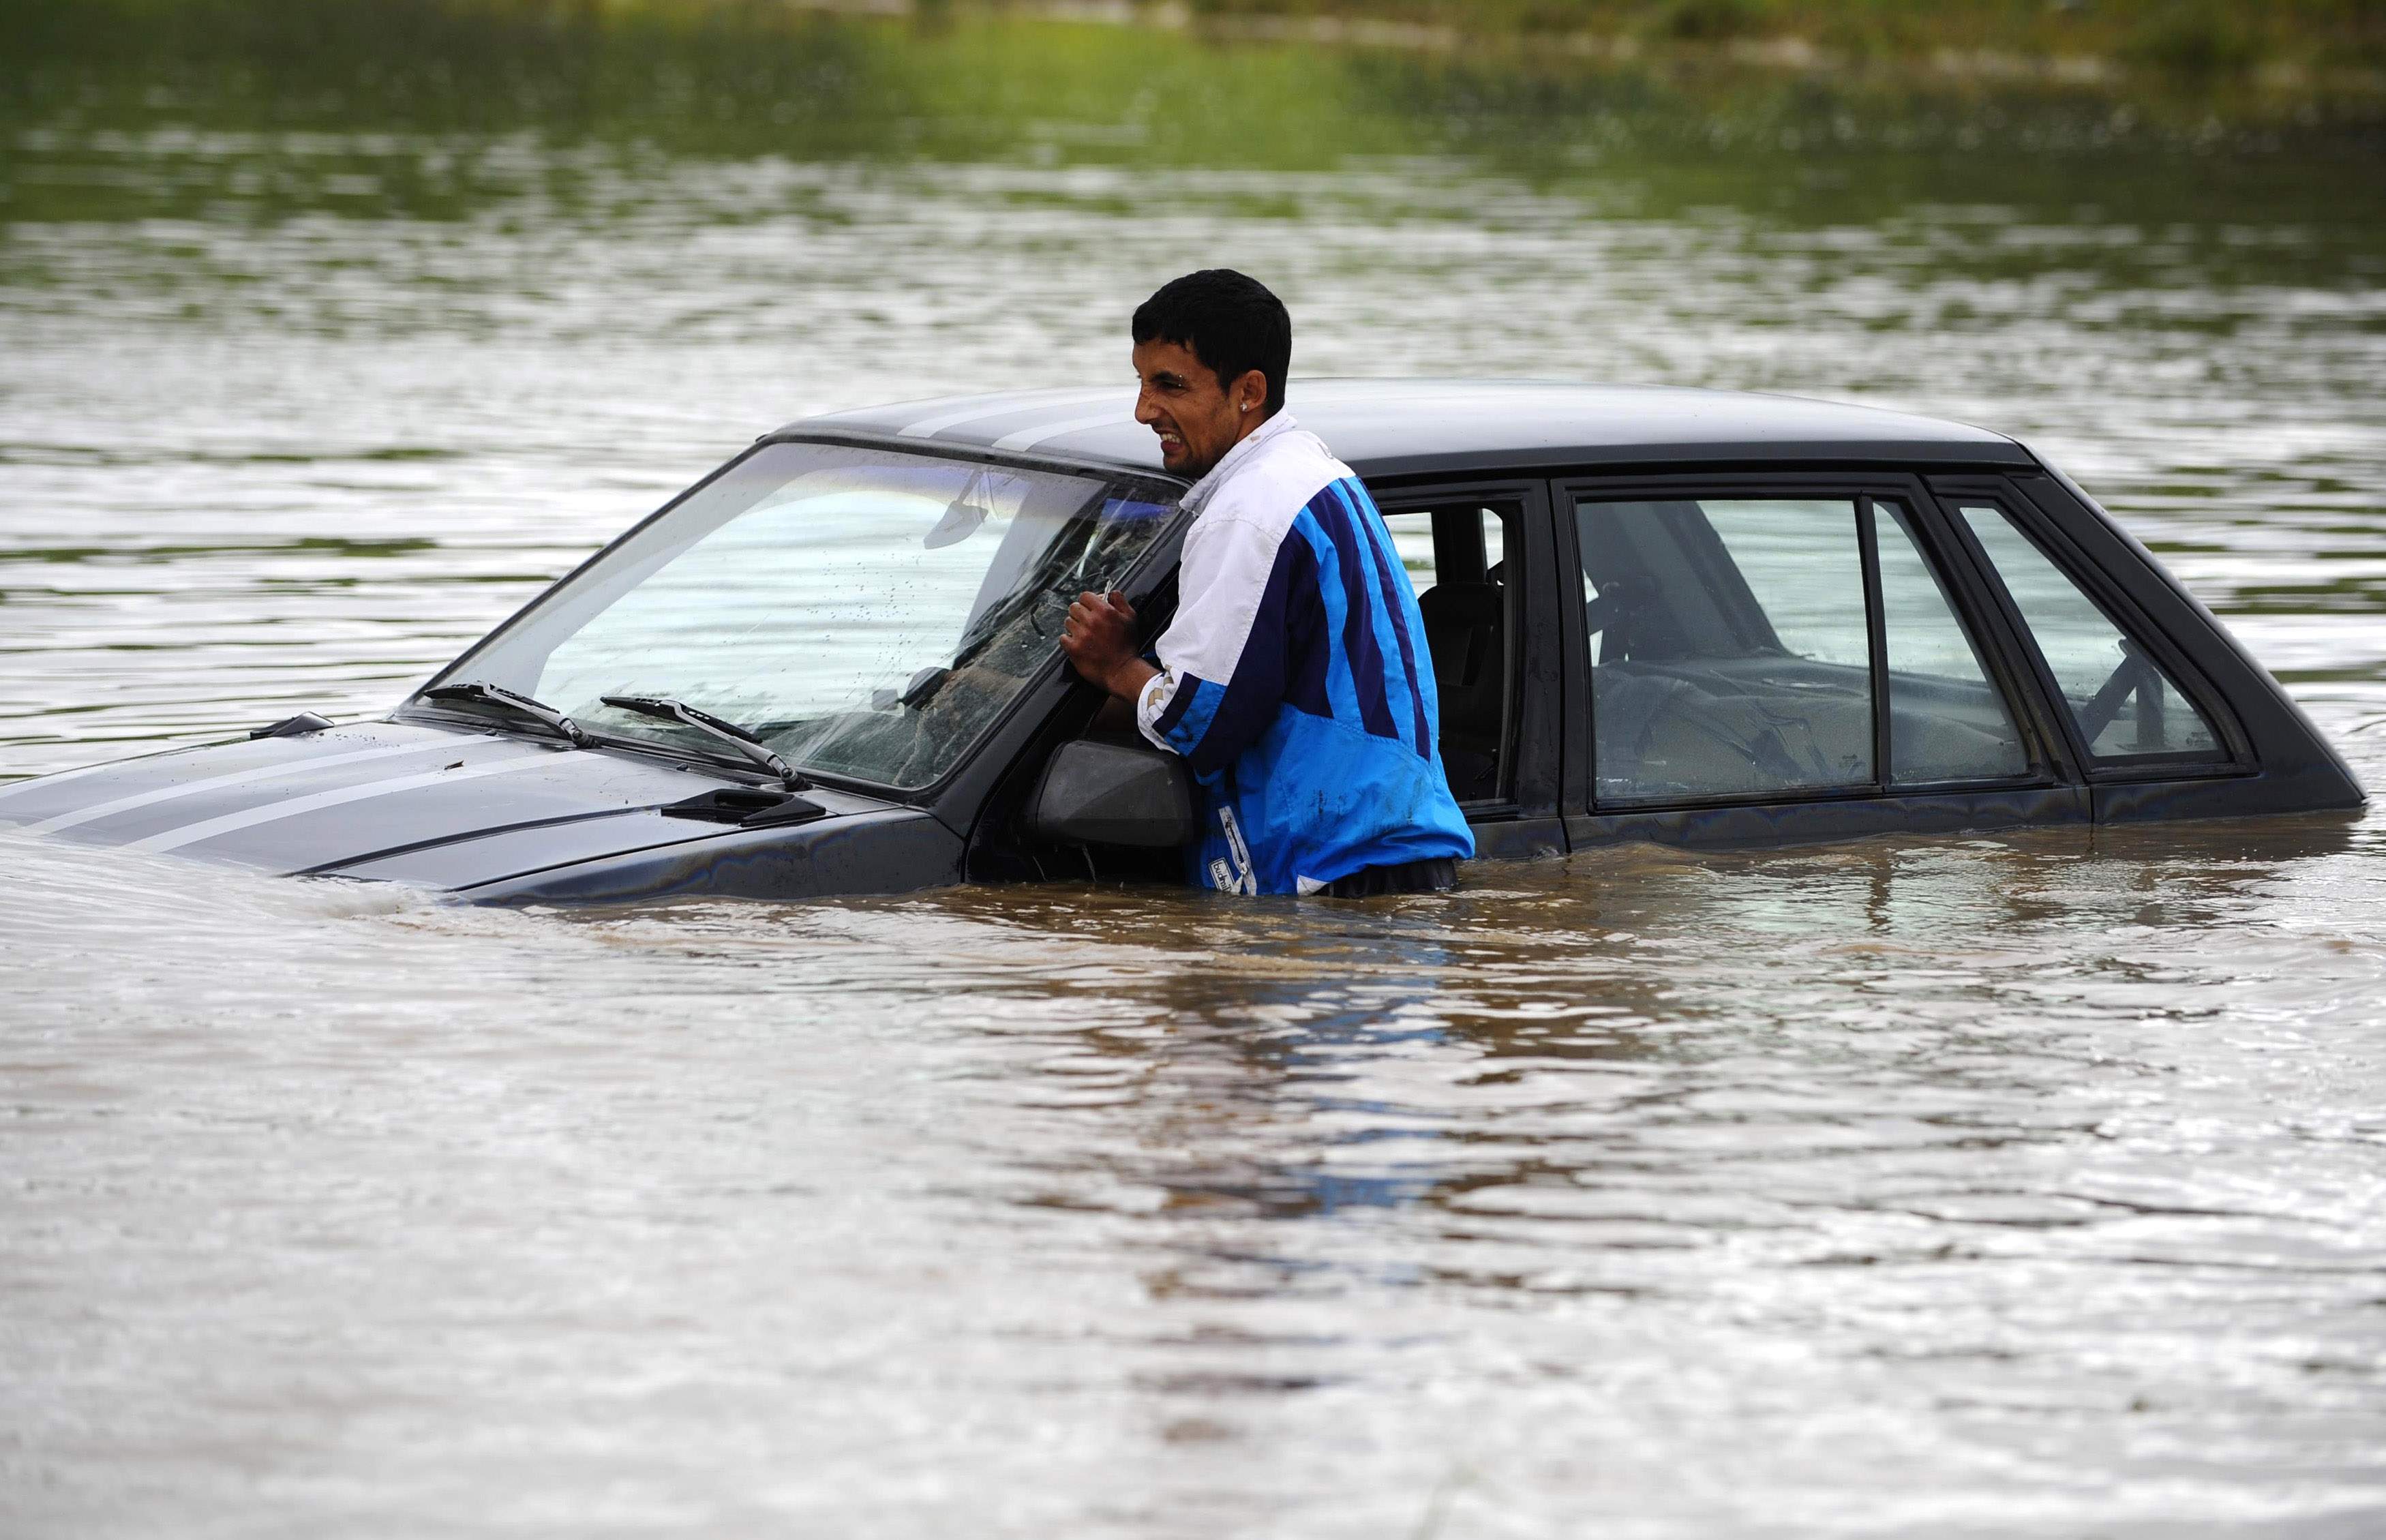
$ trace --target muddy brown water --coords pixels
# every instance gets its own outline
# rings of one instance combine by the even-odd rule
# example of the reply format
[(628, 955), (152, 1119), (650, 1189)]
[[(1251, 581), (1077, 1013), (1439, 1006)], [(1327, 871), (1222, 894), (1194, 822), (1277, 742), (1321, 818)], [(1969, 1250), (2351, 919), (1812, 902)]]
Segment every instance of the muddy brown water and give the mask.
[[(2370, 1534), (2386, 1517), (2386, 823), (2368, 818), (1979, 835), (1734, 855), (1627, 848), (1471, 870), (1458, 895), (1332, 907), (1068, 885), (593, 915), (491, 912), (13, 839), (0, 855), (0, 1513), (10, 1534)], [(1664, 164), (1530, 169), (1450, 153), (1192, 169), (1037, 148), (983, 158), (700, 153), (524, 131), (235, 126), (168, 106), (119, 120), (59, 112), (10, 122), (0, 236), (0, 770), (19, 776), (225, 734), (298, 708), (374, 714), (588, 550), (768, 427), (813, 410), (946, 391), (1124, 377), (1124, 312), (1161, 277), (1228, 258), (1287, 293), (1306, 372), (1549, 375), (1782, 390), (1953, 415), (2020, 433), (2100, 494), (2279, 674), (2373, 787), (2386, 786), (2386, 230), (2373, 189), (2240, 165), (2163, 205), (2127, 166), (1934, 180), (1848, 205), (1826, 164), (1787, 205), (1763, 166), (1715, 185)], [(446, 177), (474, 195), (426, 210), (385, 189)]]

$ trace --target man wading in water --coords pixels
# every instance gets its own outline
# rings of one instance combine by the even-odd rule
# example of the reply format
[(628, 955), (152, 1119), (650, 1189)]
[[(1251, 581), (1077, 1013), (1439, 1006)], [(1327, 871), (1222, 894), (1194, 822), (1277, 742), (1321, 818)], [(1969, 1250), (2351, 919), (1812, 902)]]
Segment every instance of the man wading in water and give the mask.
[(1204, 835), (1193, 861), (1195, 882), (1224, 892), (1347, 895), (1447, 890), (1474, 845), (1438, 756), (1438, 695), (1417, 600), (1378, 511), (1354, 473), (1284, 410), (1291, 328), (1286, 307), (1261, 283), (1236, 271), (1213, 269), (1168, 282), (1133, 314), (1133, 363), (1142, 382), (1136, 417), (1157, 432), (1167, 470), (1199, 479), (1181, 502), (1194, 520), (1184, 539), (1176, 616), (1156, 643), (1157, 666), (1137, 654), (1133, 612), (1120, 594), (1083, 593), (1070, 609), (1061, 645), (1080, 675), (1132, 706), (1144, 736), (1186, 759), (1204, 795)]

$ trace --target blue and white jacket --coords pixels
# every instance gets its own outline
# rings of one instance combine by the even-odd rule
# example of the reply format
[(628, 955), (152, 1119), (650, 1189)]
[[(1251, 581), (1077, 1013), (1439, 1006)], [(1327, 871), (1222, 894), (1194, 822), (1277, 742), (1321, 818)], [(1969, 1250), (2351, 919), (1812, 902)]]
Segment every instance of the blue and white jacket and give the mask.
[(1473, 838), (1450, 792), (1438, 751), (1438, 694), (1418, 604), (1380, 514), (1353, 472), (1282, 410), (1236, 445), (1182, 500), (1194, 520), (1183, 541), (1177, 613), (1155, 648), (1161, 670), (1137, 700), (1140, 728), (1152, 744), (1183, 756), (1203, 793), (1205, 837), (1192, 858), (1194, 883), (1239, 894), (1308, 894), (1364, 867), (1474, 855)]

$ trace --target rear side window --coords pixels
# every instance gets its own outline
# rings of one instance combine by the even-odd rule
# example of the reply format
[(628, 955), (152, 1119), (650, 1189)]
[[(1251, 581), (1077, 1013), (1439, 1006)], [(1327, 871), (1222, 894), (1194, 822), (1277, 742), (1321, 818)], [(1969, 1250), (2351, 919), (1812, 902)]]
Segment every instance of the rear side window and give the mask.
[(2028, 773), (2028, 757), (2008, 707), (1913, 535), (1907, 510), (1894, 501), (1842, 496), (1584, 500), (1576, 507), (1590, 657), (1596, 796), (1604, 804), (1651, 803), (2010, 779)]
[(1995, 505), (1965, 504), (1960, 512), (1992, 564), (2037, 645), (2092, 757), (2104, 762), (2155, 757), (2218, 757), (2221, 746), (2209, 722), (2141, 645), (2131, 639)]

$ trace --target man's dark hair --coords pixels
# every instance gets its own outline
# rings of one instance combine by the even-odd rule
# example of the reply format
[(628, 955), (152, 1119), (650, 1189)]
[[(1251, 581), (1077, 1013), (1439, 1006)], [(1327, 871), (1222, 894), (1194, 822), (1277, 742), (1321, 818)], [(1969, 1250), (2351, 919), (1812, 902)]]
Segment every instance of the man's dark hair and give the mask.
[(1158, 341), (1186, 346), (1226, 386), (1253, 369), (1262, 372), (1267, 385), (1265, 410), (1270, 417), (1283, 407), (1291, 345), (1291, 324), (1287, 307), (1270, 290), (1250, 277), (1230, 269), (1196, 270), (1164, 284), (1134, 312), (1130, 329), (1136, 344)]

